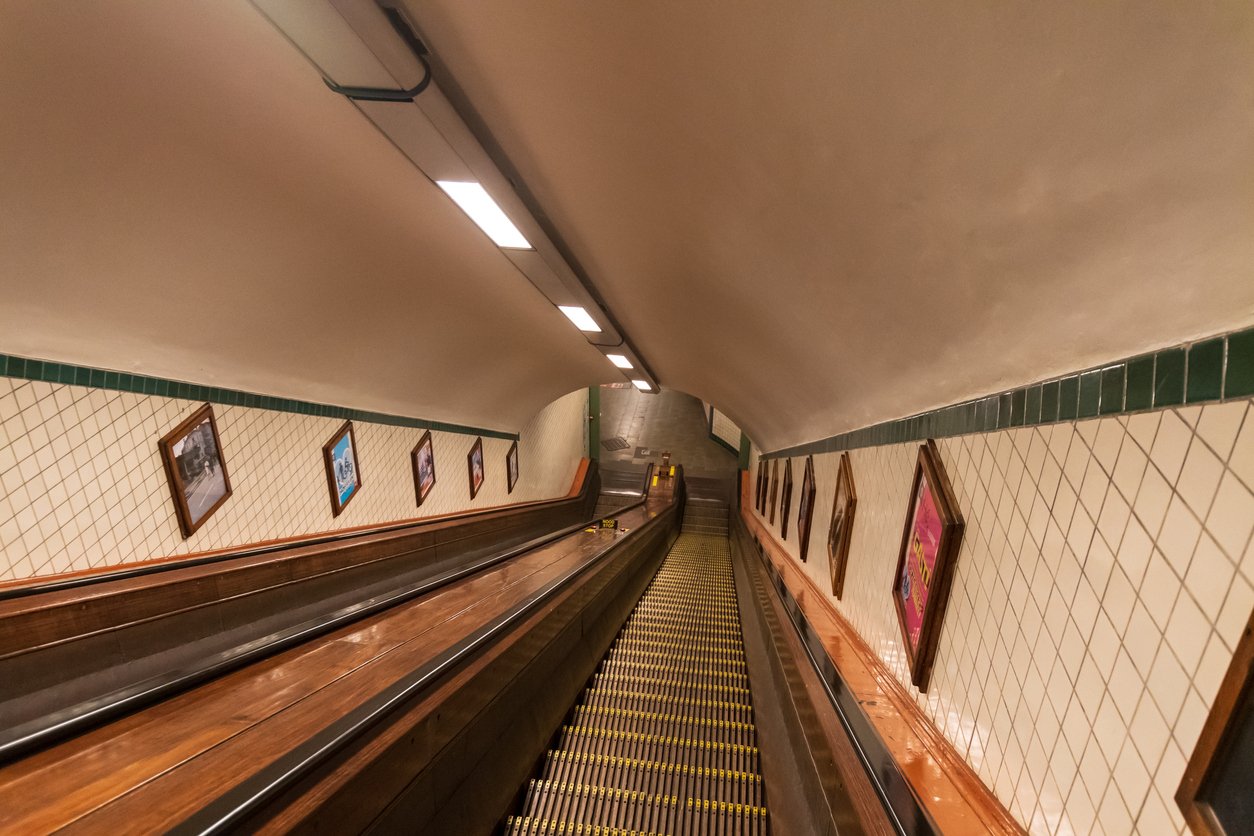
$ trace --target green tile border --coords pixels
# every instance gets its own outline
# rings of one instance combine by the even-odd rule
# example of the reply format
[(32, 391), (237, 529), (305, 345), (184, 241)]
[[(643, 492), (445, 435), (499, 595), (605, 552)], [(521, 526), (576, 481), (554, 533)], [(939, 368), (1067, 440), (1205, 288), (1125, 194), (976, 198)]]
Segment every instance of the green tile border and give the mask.
[(0, 354), (0, 376), (128, 392), (139, 394), (267, 410), (422, 429), (511, 440), (519, 440), (519, 434), (494, 430), (331, 405), (295, 400), (154, 377)]
[(885, 422), (816, 441), (763, 454), (768, 459), (838, 451), (1027, 426), (1040, 425), (1137, 412), (1179, 405), (1211, 402), (1254, 396), (1254, 327), (1251, 327), (1099, 366), (897, 420)]

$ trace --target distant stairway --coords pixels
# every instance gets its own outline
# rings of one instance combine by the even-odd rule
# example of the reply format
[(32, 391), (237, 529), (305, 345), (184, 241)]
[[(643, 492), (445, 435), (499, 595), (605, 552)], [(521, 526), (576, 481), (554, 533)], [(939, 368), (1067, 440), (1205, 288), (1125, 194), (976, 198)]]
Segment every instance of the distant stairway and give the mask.
[[(520, 811), (505, 822), (508, 836), (544, 834), (586, 834), (598, 836), (645, 836), (649, 834), (767, 834), (767, 823), (757, 744), (727, 537), (688, 533), (680, 536), (624, 626), (543, 763), (539, 775), (524, 788)], [(726, 509), (721, 517), (700, 507), (701, 527), (726, 529)]]
[(690, 497), (686, 500), (682, 529), (682, 533), (700, 534), (727, 537), (729, 530), (729, 507), (725, 501), (712, 498)]

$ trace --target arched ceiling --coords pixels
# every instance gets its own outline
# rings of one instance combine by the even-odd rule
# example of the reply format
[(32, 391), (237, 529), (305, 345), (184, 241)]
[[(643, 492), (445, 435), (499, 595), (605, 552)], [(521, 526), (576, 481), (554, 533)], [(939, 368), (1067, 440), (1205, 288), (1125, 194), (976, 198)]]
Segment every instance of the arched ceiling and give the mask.
[(537, 410), (578, 386), (622, 378), (452, 203), (344, 99), (330, 92), (303, 56), (246, 0), (187, 3), (164, 0), (99, 0), (79, 3), (5, 3), (0, 16), (0, 352), (111, 368), (267, 394), (515, 431)]
[(905, 3), (792, 0), (787, 3), (404, 0), (438, 56), (663, 383), (717, 403), (768, 451), (1254, 322), (1254, 4), (1241, 0), (1210, 2)]
[[(717, 403), (766, 450), (791, 445), (1254, 321), (1254, 6), (1246, 2), (1030, 3), (632, 2), (405, 0), (475, 123), (486, 129), (662, 383)], [(622, 379), (454, 206), (346, 101), (329, 92), (304, 58), (247, 2), (94, 1), (69, 4), (8, 3), (0, 13), (0, 350), (407, 415), (514, 430), (543, 404), (581, 385)]]

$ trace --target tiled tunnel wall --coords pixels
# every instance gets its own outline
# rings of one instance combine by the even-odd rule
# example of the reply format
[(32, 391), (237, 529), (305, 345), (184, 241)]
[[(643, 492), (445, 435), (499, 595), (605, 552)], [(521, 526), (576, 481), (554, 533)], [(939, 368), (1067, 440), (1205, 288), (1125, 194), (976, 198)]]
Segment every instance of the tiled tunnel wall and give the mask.
[(363, 421), (354, 421), (363, 484), (360, 492), (338, 517), (332, 515), (321, 449), (344, 419), (232, 405), (213, 406), (234, 494), (190, 539), (182, 539), (156, 441), (196, 409), (198, 401), (0, 376), (0, 582), (250, 544), (256, 542), (565, 495), (587, 446), (587, 393), (581, 389), (558, 400), (537, 414), (519, 433), (520, 480), (512, 494), (507, 492), (505, 461), (511, 440), (484, 437), (486, 481), (475, 499), (470, 501), (466, 458), (476, 436), (432, 430), (437, 482), (420, 510), (417, 506), (409, 454), (425, 430)]
[[(830, 599), (1018, 820), (1033, 833), (1180, 834), (1186, 829), (1173, 796), (1254, 603), (1254, 400), (1239, 400), (941, 438), (937, 446), (967, 522), (929, 691), (921, 695), (912, 686), (890, 593), (919, 444), (913, 441), (850, 450), (858, 498), (843, 600)], [(816, 506), (806, 570), (821, 589), (830, 589), (826, 544), (840, 453), (815, 454)], [(797, 457), (787, 549), (798, 557), (797, 512), (805, 457)]]

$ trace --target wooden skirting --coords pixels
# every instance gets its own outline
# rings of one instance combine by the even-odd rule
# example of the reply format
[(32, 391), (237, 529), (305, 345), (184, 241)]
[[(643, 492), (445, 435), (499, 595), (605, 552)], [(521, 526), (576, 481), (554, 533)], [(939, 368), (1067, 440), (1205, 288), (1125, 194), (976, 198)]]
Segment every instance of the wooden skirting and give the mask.
[(753, 515), (748, 476), (742, 473), (741, 513), (746, 527), (756, 538), (823, 643), (827, 653), (913, 789), (915, 795), (942, 834), (1026, 833), (1019, 825), (966, 761), (918, 706), (913, 697), (835, 607), (826, 593), (802, 570), (771, 531)]

